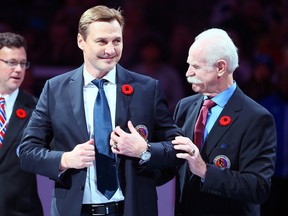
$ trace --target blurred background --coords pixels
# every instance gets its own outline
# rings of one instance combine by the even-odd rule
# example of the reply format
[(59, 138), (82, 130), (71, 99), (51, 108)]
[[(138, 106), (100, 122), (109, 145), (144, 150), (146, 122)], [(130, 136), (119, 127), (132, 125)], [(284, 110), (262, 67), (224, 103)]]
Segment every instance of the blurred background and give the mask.
[[(169, 102), (169, 107), (172, 114), (178, 100), (193, 93), (185, 78), (185, 74), (188, 67), (186, 61), (188, 54), (188, 50), (196, 35), (206, 29), (213, 27), (219, 27), (225, 29), (233, 39), (239, 49), (240, 61), (240, 66), (233, 75), (237, 83), (244, 92), (264, 106), (274, 115), (277, 124), (278, 142), (276, 172), (273, 178), (271, 195), (269, 199), (263, 206), (263, 215), (284, 215), (288, 213), (288, 204), (280, 197), (287, 197), (288, 190), (288, 81), (288, 0), (176, 0), (53, 0), (1, 0), (0, 15), (0, 32), (10, 31), (21, 34), (28, 40), (28, 58), (32, 66), (27, 72), (22, 87), (36, 96), (40, 95), (43, 85), (47, 79), (77, 67), (83, 63), (82, 52), (77, 46), (76, 38), (79, 18), (86, 9), (99, 4), (122, 9), (126, 20), (126, 25), (124, 31), (124, 46), (123, 55), (120, 63), (127, 68), (159, 79)], [(173, 188), (173, 180), (167, 184), (158, 188), (159, 196), (160, 216), (172, 216), (174, 195)], [(49, 211), (51, 194), (51, 181), (39, 176), (39, 191), (47, 213)]]

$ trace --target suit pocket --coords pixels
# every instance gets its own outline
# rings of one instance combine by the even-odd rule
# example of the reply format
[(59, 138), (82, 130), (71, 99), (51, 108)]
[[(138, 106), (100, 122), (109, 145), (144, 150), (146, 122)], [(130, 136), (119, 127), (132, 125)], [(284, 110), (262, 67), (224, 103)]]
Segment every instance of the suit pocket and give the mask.
[(64, 199), (66, 196), (67, 190), (62, 188), (56, 188), (55, 186), (54, 193), (53, 197), (54, 195), (54, 197)]
[(237, 156), (238, 154), (234, 147), (228, 144), (224, 143), (221, 144), (214, 148), (209, 157), (209, 163), (212, 164), (216, 165), (218, 167), (223, 168), (227, 168), (231, 169), (231, 168), (235, 169), (235, 167), (237, 167), (238, 162), (236, 162), (238, 157)]

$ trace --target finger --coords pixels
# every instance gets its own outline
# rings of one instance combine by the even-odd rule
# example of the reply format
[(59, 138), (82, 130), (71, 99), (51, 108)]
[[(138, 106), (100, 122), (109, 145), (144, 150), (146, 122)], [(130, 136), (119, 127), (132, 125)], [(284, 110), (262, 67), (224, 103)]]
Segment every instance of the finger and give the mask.
[(118, 143), (114, 141), (113, 143), (112, 141), (111, 147), (111, 151), (114, 153), (118, 154), (120, 151)]
[(96, 153), (87, 155), (85, 159), (83, 160), (87, 161), (91, 161), (90, 162), (95, 160), (95, 154)]
[(179, 153), (188, 154), (191, 156), (195, 156), (194, 155), (196, 151), (193, 147), (185, 145), (174, 145), (174, 149)]
[(188, 143), (186, 142), (190, 139), (187, 140), (187, 138), (182, 136), (179, 136), (175, 137), (175, 138), (172, 142), (172, 144), (181, 144)]
[(95, 140), (91, 139), (85, 143), (84, 144), (84, 148), (85, 150), (94, 151), (95, 147), (94, 145), (94, 141)]
[(112, 131), (110, 137), (110, 143), (112, 144), (114, 140), (118, 137), (115, 131)]
[(179, 137), (179, 141), (180, 140), (187, 145), (191, 145), (192, 143), (193, 142), (189, 139), (191, 138), (185, 137)]
[[(123, 136), (122, 130), (125, 134), (126, 133), (118, 126), (117, 126), (111, 135), (110, 142), (110, 146), (112, 146), (114, 142), (119, 143), (121, 140), (121, 135)], [(119, 131), (114, 131), (117, 130)]]
[(172, 140), (172, 144), (174, 145), (178, 145), (182, 143), (181, 140), (177, 139), (173, 139), (175, 140)]
[(132, 134), (139, 133), (137, 131), (130, 120), (129, 120), (127, 124), (129, 129)]
[(111, 136), (109, 143), (111, 147), (112, 147), (112, 146), (114, 142), (114, 141)]
[(120, 152), (120, 150), (118, 149), (114, 149), (116, 148), (111, 147), (111, 151), (115, 154), (119, 154)]
[(114, 132), (113, 135), (113, 139), (115, 139), (117, 137), (122, 137), (120, 136), (124, 133), (126, 133), (126, 132), (122, 130), (120, 126), (116, 126), (116, 127), (113, 132)]
[(88, 141), (87, 143), (91, 145), (94, 145), (94, 139), (93, 138), (89, 140)]
[(179, 142), (177, 141), (173, 142), (172, 140), (172, 143), (174, 146), (173, 145), (174, 149), (185, 150), (186, 151), (189, 146), (185, 144), (182, 143), (184, 142)]
[[(188, 159), (189, 158), (189, 154), (185, 153), (177, 153), (176, 156), (177, 158), (184, 159)], [(190, 156), (190, 158), (191, 158), (191, 157)]]
[(182, 145), (174, 145), (174, 149), (177, 150), (185, 150), (184, 146)]
[(114, 149), (118, 149), (118, 146), (117, 142), (114, 141), (114, 143), (113, 141), (111, 147)]
[(184, 137), (182, 136), (176, 136), (175, 139), (178, 140)]
[(189, 155), (192, 156), (196, 155), (195, 154), (195, 149), (191, 148), (190, 152), (189, 150)]
[(89, 167), (93, 165), (93, 161), (88, 161), (85, 163), (85, 167)]

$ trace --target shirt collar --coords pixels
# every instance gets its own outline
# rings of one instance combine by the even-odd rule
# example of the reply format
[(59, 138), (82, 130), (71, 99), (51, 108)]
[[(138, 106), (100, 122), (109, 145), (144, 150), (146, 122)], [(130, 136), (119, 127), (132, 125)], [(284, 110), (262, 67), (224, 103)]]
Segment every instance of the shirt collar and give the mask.
[[(235, 81), (233, 81), (233, 84), (229, 87), (220, 93), (213, 97), (213, 101), (218, 105), (223, 108), (230, 98), (234, 92), (236, 88), (236, 86), (237, 86)], [(204, 96), (204, 100), (208, 98), (207, 96)]]
[(2, 95), (0, 93), (0, 97), (3, 97), (5, 100), (6, 105), (9, 104), (14, 104), (14, 100), (15, 101), (19, 91), (19, 88), (18, 88), (15, 90), (10, 94)]
[[(89, 85), (95, 85), (90, 82), (95, 79), (87, 70), (85, 66), (85, 64), (83, 70), (84, 83), (84, 87), (88, 86)], [(107, 80), (111, 83), (116, 84), (116, 65), (112, 70), (107, 73), (107, 74), (102, 78)]]

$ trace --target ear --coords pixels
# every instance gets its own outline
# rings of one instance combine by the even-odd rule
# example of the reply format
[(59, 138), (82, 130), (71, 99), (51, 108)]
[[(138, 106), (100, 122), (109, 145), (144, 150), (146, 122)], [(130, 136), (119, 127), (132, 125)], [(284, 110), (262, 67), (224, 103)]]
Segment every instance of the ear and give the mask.
[(219, 60), (217, 63), (217, 67), (218, 75), (217, 73), (218, 78), (222, 77), (225, 73), (227, 70), (227, 64), (225, 60)]
[(81, 34), (78, 33), (77, 36), (77, 44), (80, 49), (83, 50), (84, 46), (83, 43), (85, 42)]

